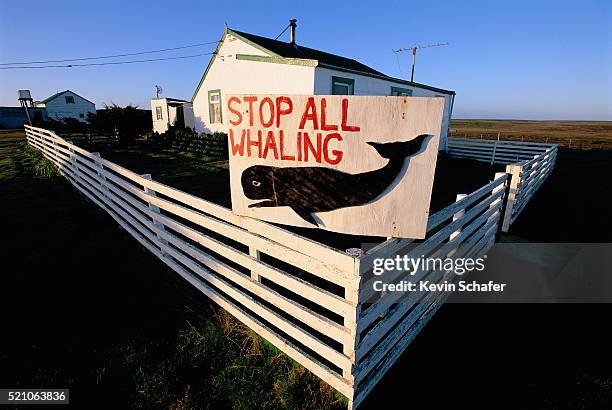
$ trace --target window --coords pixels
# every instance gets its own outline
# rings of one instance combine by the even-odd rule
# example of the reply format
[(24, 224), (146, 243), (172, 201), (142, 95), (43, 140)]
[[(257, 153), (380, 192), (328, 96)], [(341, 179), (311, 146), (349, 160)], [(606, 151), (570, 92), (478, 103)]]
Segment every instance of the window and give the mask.
[(392, 85), (391, 90), (391, 96), (412, 96), (413, 90), (409, 89), (402, 88), (398, 87), (393, 87)]
[(208, 92), (209, 104), (209, 119), (211, 124), (218, 123), (222, 123), (221, 98), (221, 93), (219, 89), (215, 90), (211, 90)]
[(344, 78), (340, 77), (332, 76), (332, 90), (331, 95), (354, 95), (354, 79)]
[(66, 104), (75, 104), (74, 97), (72, 96), (65, 96), (65, 100)]
[(85, 117), (84, 113), (79, 113), (79, 117), (81, 118), (85, 118)]
[(162, 108), (163, 107), (157, 106), (156, 109), (156, 118), (157, 120), (161, 120), (163, 119)]

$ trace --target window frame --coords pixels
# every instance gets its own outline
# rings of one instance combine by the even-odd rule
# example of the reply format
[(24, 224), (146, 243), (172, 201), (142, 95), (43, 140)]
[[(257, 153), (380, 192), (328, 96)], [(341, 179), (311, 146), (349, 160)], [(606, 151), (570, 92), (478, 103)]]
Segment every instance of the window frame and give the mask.
[(156, 116), (156, 120), (158, 121), (163, 120), (163, 111), (161, 106), (156, 106), (155, 108)]
[[(75, 104), (75, 101), (74, 96), (69, 95), (65, 95), (65, 103), (68, 104)], [(68, 100), (70, 99), (71, 101)]]
[[(392, 86), (391, 87), (391, 96), (413, 96), (413, 91), (415, 90), (400, 87)], [(408, 95), (397, 95), (393, 93), (404, 93)]]
[(347, 95), (354, 95), (354, 89), (355, 81), (354, 79), (336, 76), (332, 76), (331, 79), (331, 95), (345, 95), (345, 94), (335, 94), (334, 91), (334, 87), (335, 83), (337, 83), (345, 85), (348, 87), (348, 94), (346, 94)]
[[(208, 91), (208, 96), (209, 118), (209, 123), (212, 124), (222, 124), (223, 122), (222, 108), (221, 99), (221, 89), (213, 89)], [(219, 117), (218, 121), (213, 121), (213, 105), (215, 104), (219, 104)], [(211, 102), (211, 97), (215, 95), (218, 95), (219, 99), (218, 98), (218, 102), (214, 103)]]

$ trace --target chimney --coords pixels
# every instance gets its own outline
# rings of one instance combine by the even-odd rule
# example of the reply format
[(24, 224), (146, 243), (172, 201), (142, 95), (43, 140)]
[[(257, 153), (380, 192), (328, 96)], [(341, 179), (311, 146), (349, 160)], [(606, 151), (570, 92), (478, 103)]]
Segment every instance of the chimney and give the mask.
[(290, 44), (292, 45), (296, 45), (295, 36), (295, 30), (297, 25), (296, 24), (297, 20), (295, 19), (290, 19), (289, 22), (290, 22), (289, 27), (290, 25)]

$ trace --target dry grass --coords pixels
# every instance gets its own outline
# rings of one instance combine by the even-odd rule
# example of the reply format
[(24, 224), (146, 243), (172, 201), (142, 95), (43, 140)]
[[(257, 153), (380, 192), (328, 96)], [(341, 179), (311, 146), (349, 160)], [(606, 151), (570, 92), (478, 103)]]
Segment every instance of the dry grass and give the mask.
[(557, 143), (563, 146), (569, 146), (571, 141), (572, 148), (612, 148), (612, 121), (541, 121), (519, 120), (463, 120), (457, 119), (451, 121), (451, 131), (453, 135), (460, 136), (491, 138), (495, 138), (499, 135), (501, 139), (523, 139), (527, 141), (546, 142)]

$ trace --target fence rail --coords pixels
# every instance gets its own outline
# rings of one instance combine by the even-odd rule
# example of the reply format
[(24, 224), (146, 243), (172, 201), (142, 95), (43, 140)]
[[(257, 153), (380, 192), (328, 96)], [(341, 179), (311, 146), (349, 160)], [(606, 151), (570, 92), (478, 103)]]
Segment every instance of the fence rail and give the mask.
[(469, 158), (494, 164), (506, 164), (506, 172), (511, 175), (509, 191), (502, 226), (502, 232), (508, 232), (512, 223), (516, 220), (534, 194), (551, 173), (555, 163), (559, 145), (553, 144), (517, 141), (497, 140), (487, 140), (468, 138), (448, 137), (448, 152), (452, 157)]
[(502, 140), (484, 140), (469, 138), (448, 137), (448, 151), (451, 156), (469, 158), (490, 163), (511, 164), (532, 159), (534, 155), (539, 155), (544, 153), (551, 148), (556, 146), (555, 144)]
[[(360, 404), (448, 296), (447, 292), (411, 292), (407, 300), (399, 300), (399, 292), (375, 293), (373, 268), (376, 259), (390, 257), (398, 252), (427, 257), (476, 257), (485, 253), (493, 243), (499, 226), (508, 174), (498, 173), (493, 181), (470, 194), (458, 196), (457, 201), (429, 218), (427, 237), (421, 242), (399, 239), (389, 239), (360, 256), (355, 257), (262, 221), (236, 215), (226, 208), (154, 181), (150, 175), (140, 175), (69, 143), (48, 130), (25, 126), (28, 143), (40, 150), (81, 193), (110, 214), (113, 219), (145, 247), (213, 301), (347, 397), (352, 409)], [(521, 171), (525, 182), (523, 191), (517, 191), (517, 208), (523, 206), (542, 181), (538, 176), (554, 162), (554, 156), (548, 156), (545, 162), (533, 161)], [(454, 278), (450, 271), (421, 269), (409, 279), (415, 281), (425, 278), (435, 284)], [(406, 279), (406, 272), (398, 271), (389, 273), (395, 283)]]

